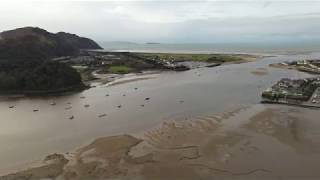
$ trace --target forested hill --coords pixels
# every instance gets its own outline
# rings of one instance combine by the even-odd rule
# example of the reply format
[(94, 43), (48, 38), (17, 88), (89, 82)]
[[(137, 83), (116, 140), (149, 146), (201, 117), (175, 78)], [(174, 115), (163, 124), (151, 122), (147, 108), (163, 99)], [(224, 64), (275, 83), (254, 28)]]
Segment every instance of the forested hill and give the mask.
[(2, 32), (0, 35), (0, 93), (20, 94), (33, 93), (62, 92), (84, 88), (80, 75), (76, 70), (67, 65), (56, 62), (50, 61), (51, 58), (63, 56), (71, 56), (78, 55), (81, 49), (100, 49), (101, 47), (92, 40), (72, 34), (62, 32), (54, 34), (39, 28), (26, 27), (14, 30)]
[(55, 34), (39, 28), (29, 27), (25, 27), (0, 33), (0, 60), (7, 59), (39, 59), (47, 59), (55, 57), (66, 56), (70, 56), (77, 55), (81, 49), (102, 49), (97, 43), (90, 39), (82, 37), (76, 36), (78, 35), (62, 32), (60, 32)]
[(5, 61), (0, 61), (0, 93), (11, 94), (36, 94), (53, 93), (57, 93), (78, 90), (85, 88), (81, 80), (79, 73), (74, 69), (65, 64), (55, 62), (47, 60), (40, 61), (36, 61), (32, 60), (26, 61), (21, 60), (11, 61), (3, 60)]

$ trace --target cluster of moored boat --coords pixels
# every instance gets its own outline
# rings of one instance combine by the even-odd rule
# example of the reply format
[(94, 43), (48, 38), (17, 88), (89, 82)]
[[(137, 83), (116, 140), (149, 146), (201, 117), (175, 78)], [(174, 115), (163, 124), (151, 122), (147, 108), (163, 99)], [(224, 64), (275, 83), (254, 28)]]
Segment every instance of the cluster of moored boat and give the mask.
[[(69, 110), (72, 109), (71, 102), (68, 102), (65, 104), (70, 105), (64, 108), (65, 110)], [(102, 118), (107, 116), (107, 114), (103, 113), (105, 114), (102, 114), (98, 115), (98, 118)], [(67, 118), (71, 120), (75, 119), (75, 117), (76, 116), (72, 115), (71, 116)], [(50, 104), (51, 106), (55, 106), (58, 104), (55, 102), (51, 102)], [(89, 104), (85, 104), (84, 106), (85, 108), (89, 108), (90, 106)], [(147, 97), (143, 100), (148, 101), (152, 98), (148, 97)], [(41, 110), (38, 109), (33, 109), (33, 112), (37, 112)], [(118, 109), (122, 108), (122, 105), (121, 104), (117, 106)], [(10, 110), (11, 109), (15, 108), (15, 106), (9, 106)], [(81, 96), (80, 99), (84, 99), (86, 98), (85, 96)], [(107, 97), (108, 97), (111, 95), (109, 94), (104, 95)], [(141, 107), (145, 107), (145, 105), (143, 104), (140, 105)], [(185, 101), (181, 100), (178, 102), (182, 103)], [(125, 94), (121, 95), (124, 97), (127, 95)], [(138, 88), (133, 88), (136, 90), (138, 90)]]

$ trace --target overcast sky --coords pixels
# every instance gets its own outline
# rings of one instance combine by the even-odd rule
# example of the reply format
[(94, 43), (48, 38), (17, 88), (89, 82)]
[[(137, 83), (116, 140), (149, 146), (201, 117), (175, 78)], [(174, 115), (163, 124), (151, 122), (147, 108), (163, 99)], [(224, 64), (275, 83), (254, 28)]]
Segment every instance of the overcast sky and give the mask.
[(257, 0), (223, 0), (207, 1), (203, 0), (183, 1), (156, 0), (122, 1), (75, 1), (53, 0), (32, 1), (22, 0), (1, 0), (0, 9), (0, 30), (2, 31), (19, 27), (28, 26), (35, 26), (40, 27), (52, 32), (64, 31), (74, 33), (92, 38), (98, 41), (124, 41), (143, 42), (196, 43), (245, 42), (285, 42), (320, 41), (320, 1), (310, 1), (279, 0), (275, 1)]

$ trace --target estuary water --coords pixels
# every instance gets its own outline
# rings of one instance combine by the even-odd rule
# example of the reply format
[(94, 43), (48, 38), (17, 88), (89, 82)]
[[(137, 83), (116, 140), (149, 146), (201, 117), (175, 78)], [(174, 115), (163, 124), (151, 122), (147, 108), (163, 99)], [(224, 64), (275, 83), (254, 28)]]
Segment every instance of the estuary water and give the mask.
[[(0, 173), (4, 173), (17, 168), (22, 167), (31, 162), (40, 160), (48, 154), (69, 152), (84, 145), (98, 137), (122, 134), (135, 134), (151, 128), (166, 120), (175, 119), (185, 120), (210, 113), (219, 112), (238, 105), (252, 105), (259, 104), (261, 92), (281, 78), (302, 78), (310, 75), (292, 70), (286, 70), (269, 67), (268, 64), (292, 60), (319, 58), (320, 53), (309, 53), (311, 54), (283, 55), (261, 58), (254, 62), (227, 65), (211, 68), (201, 68), (183, 72), (162, 72), (158, 74), (153, 74), (151, 78), (111, 86), (103, 85), (98, 85), (82, 92), (70, 95), (49, 97), (28, 97), (18, 98), (0, 97)], [(267, 73), (263, 75), (252, 74), (252, 71), (263, 68)]]

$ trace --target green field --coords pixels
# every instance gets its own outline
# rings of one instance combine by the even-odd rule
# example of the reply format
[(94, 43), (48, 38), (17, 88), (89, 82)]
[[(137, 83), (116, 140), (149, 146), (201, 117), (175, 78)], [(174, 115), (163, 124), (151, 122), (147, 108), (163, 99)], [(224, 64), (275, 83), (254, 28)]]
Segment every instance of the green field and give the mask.
[(133, 71), (133, 68), (127, 66), (119, 65), (117, 66), (112, 66), (108, 67), (108, 71), (109, 73), (120, 74), (125, 74), (129, 73)]
[(213, 62), (217, 63), (221, 63), (239, 61), (246, 60), (246, 57), (243, 55), (234, 55), (214, 54), (179, 54), (161, 53), (141, 53), (140, 55), (146, 58), (162, 60), (182, 61), (193, 61), (206, 62), (213, 63)]

